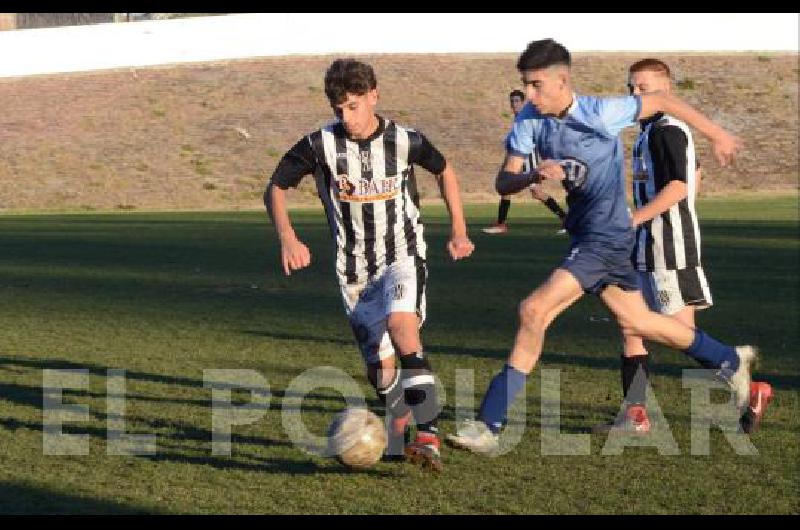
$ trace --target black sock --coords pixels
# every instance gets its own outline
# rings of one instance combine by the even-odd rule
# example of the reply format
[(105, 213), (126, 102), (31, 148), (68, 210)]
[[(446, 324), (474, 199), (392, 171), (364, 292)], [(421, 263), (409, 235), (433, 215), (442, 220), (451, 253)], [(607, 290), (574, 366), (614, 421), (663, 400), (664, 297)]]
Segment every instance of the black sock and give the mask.
[(498, 219), (498, 224), (502, 224), (506, 222), (508, 212), (510, 208), (511, 202), (509, 199), (501, 199), (499, 204)]
[(406, 402), (412, 409), (418, 432), (438, 433), (437, 422), (438, 424), (439, 407), (433, 373), (427, 359), (422, 352), (399, 356), (402, 369), (401, 379)]
[(558, 216), (562, 221), (566, 217), (566, 213), (564, 211), (553, 197), (549, 197), (544, 203), (548, 209)]
[[(381, 402), (386, 408), (386, 412), (396, 418), (403, 417), (410, 409), (405, 400), (401, 378), (401, 368), (396, 368), (394, 377), (390, 383), (384, 387), (374, 384), (378, 397)], [(377, 378), (380, 382), (381, 376), (379, 369)]]
[[(639, 356), (627, 357), (623, 356), (621, 369), (623, 393), (626, 402), (630, 404), (639, 404), (644, 405), (646, 402), (646, 387), (649, 371), (647, 363), (648, 355), (637, 355)], [(641, 373), (639, 377), (635, 376), (641, 367)]]

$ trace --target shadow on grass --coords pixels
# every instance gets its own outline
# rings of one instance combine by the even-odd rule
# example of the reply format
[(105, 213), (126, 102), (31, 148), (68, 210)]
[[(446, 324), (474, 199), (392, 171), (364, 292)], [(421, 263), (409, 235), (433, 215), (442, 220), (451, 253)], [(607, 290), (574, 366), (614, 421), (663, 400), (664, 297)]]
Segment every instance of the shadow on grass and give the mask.
[[(19, 366), (36, 369), (63, 370), (86, 370), (92, 375), (105, 377), (110, 367), (93, 363), (77, 362), (59, 359), (34, 359), (18, 357), (0, 356), (0, 365)], [(179, 385), (188, 387), (203, 388), (203, 380), (191, 378), (156, 374), (126, 370), (125, 377), (129, 379), (173, 385)]]
[(63, 514), (123, 514), (127, 515), (160, 513), (158, 509), (124, 504), (108, 500), (97, 499), (86, 496), (72, 495), (54, 491), (50, 489), (19, 482), (0, 482), (0, 515)]
[[(156, 462), (169, 462), (179, 464), (210, 466), (216, 469), (250, 471), (262, 473), (317, 474), (341, 474), (349, 472), (336, 464), (320, 465), (309, 456), (306, 460), (302, 456), (297, 459), (273, 458), (237, 451), (231, 456), (187, 454), (197, 453), (201, 448), (159, 443), (158, 440), (167, 439), (179, 441), (196, 439), (190, 432), (188, 436), (179, 435), (173, 436), (157, 433), (157, 454), (135, 454), (127, 457), (144, 459)], [(232, 434), (231, 439), (232, 446), (239, 444), (255, 444), (259, 447), (281, 446), (286, 447), (296, 447), (289, 441), (243, 436)], [(64, 434), (77, 435), (83, 434), (101, 440), (107, 440), (107, 432), (105, 428), (82, 425), (78, 426), (65, 424), (61, 427)], [(10, 431), (22, 429), (43, 432), (43, 424), (3, 417), (0, 421), (0, 427)], [(364, 472), (376, 476), (386, 476), (386, 471), (371, 469)], [(205, 437), (199, 441), (211, 441), (211, 432), (197, 429)]]

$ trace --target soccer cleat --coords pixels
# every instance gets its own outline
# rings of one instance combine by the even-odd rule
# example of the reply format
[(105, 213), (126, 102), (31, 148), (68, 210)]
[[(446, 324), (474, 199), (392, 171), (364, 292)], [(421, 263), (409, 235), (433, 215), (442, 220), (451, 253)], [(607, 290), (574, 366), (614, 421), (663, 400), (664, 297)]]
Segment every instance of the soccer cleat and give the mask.
[(651, 423), (644, 406), (640, 404), (632, 404), (627, 407), (622, 418), (616, 419), (612, 422), (598, 425), (593, 428), (593, 432), (597, 434), (622, 435), (645, 435), (649, 433), (651, 428)]
[(499, 436), (491, 431), (487, 425), (483, 422), (478, 420), (466, 420), (458, 430), (456, 435), (451, 434), (447, 436), (447, 440), (454, 446), (465, 449), (477, 454), (492, 455), (498, 451), (499, 447)]
[(750, 399), (747, 409), (740, 419), (740, 424), (743, 432), (750, 434), (756, 432), (759, 428), (761, 420), (768, 405), (772, 399), (773, 393), (771, 385), (765, 382), (752, 382), (750, 385)]
[(418, 432), (415, 441), (406, 445), (405, 450), (406, 459), (413, 464), (421, 465), (423, 468), (427, 468), (437, 472), (443, 471), (443, 465), (440, 452), (440, 442), (437, 435), (429, 432)]
[(737, 406), (741, 411), (746, 407), (750, 399), (751, 373), (752, 366), (758, 355), (757, 349), (752, 346), (739, 346), (735, 348), (736, 352), (739, 357), (739, 367), (735, 372), (722, 368), (717, 374), (728, 383), (734, 392)]
[(565, 235), (567, 234), (567, 230), (564, 228), (562, 228), (557, 231), (556, 230), (556, 235)]
[(503, 234), (507, 233), (508, 229), (506, 223), (499, 223), (482, 229), (483, 232), (489, 234)]

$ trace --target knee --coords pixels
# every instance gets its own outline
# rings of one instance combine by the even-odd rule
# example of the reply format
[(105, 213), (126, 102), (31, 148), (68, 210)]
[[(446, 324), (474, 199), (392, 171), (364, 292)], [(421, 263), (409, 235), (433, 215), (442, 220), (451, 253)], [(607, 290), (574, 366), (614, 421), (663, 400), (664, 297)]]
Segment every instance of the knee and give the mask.
[(544, 328), (545, 318), (545, 312), (540, 302), (533, 297), (528, 297), (520, 303), (518, 311), (521, 325), (525, 327), (539, 329)]

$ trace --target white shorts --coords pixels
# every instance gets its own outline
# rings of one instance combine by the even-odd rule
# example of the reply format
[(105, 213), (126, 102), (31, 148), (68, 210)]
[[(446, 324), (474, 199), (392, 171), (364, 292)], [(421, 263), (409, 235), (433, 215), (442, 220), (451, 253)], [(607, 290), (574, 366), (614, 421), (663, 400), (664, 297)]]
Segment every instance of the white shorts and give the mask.
[(673, 315), (687, 306), (692, 306), (699, 310), (710, 307), (713, 303), (711, 293), (703, 270), (701, 266), (679, 270), (656, 270), (646, 272), (642, 271), (638, 272), (643, 297), (652, 310), (667, 315)]
[(363, 357), (366, 363), (371, 364), (394, 355), (395, 351), (387, 330), (387, 317), (393, 312), (407, 312), (416, 313), (420, 318), (420, 327), (425, 319), (426, 311), (425, 287), (427, 276), (426, 263), (422, 259), (409, 258), (394, 263), (385, 269), (384, 273), (370, 281), (357, 284), (341, 284), (341, 290), (346, 312)]

